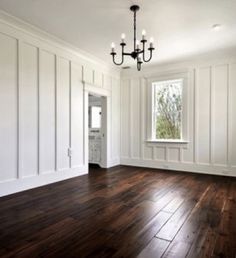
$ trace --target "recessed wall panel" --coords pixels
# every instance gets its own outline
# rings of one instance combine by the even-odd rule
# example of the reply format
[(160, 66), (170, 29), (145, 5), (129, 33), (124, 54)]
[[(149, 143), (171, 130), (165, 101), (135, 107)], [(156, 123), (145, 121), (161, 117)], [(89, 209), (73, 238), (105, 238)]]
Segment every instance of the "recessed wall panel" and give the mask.
[(120, 136), (119, 138), (120, 132), (120, 89), (119, 80), (114, 78), (112, 81), (112, 125), (112, 139), (111, 137), (112, 143), (112, 158), (119, 159), (120, 151)]
[(213, 133), (212, 142), (214, 150), (213, 153), (213, 159), (214, 163), (219, 164), (227, 164), (227, 130), (228, 132), (227, 123), (227, 105), (228, 107), (227, 98), (228, 76), (228, 69), (227, 65), (221, 65), (215, 67), (213, 75), (214, 76), (213, 81), (214, 81), (213, 88), (214, 86), (213, 103), (213, 129), (212, 133)]
[(196, 100), (195, 104), (196, 126), (196, 132), (195, 130), (196, 135), (197, 143), (196, 141), (197, 149), (196, 158), (198, 163), (206, 163), (206, 164), (210, 162), (210, 140), (211, 134), (210, 136), (211, 110), (211, 68), (206, 66), (205, 68), (201, 68), (197, 70), (196, 77), (196, 94), (195, 98)]
[(37, 175), (38, 171), (38, 48), (28, 44), (22, 43), (21, 51), (20, 68), (20, 111), (20, 167), (22, 177), (27, 177)]
[(55, 86), (56, 80), (55, 60), (55, 55), (45, 51), (40, 51), (40, 76), (39, 80), (40, 84), (40, 88), (39, 92), (40, 96), (40, 113), (39, 111), (40, 117), (40, 156), (39, 154), (40, 160), (40, 165), (39, 163), (41, 173), (55, 170), (55, 159), (56, 161), (55, 145), (56, 115), (55, 110), (56, 84)]
[(166, 160), (166, 154), (165, 156), (166, 152), (166, 151), (164, 147), (155, 147), (155, 160), (162, 161)]
[(133, 115), (131, 114), (130, 113), (130, 80), (124, 80), (123, 83), (121, 91), (121, 117), (122, 121), (121, 130), (121, 156), (124, 157), (129, 157), (130, 155), (130, 115)]
[(17, 176), (17, 41), (13, 38), (7, 36), (0, 33), (0, 99), (0, 122), (1, 120), (0, 128), (0, 181), (15, 179)]
[(69, 105), (70, 107), (70, 68), (69, 61), (63, 58), (58, 57), (57, 60), (57, 114), (56, 118), (57, 122), (57, 170), (69, 169), (69, 159), (68, 152), (70, 137), (70, 113), (69, 115), (70, 110)]
[(81, 78), (82, 71), (82, 67), (78, 65), (72, 63), (71, 68), (71, 147), (72, 151), (71, 166), (75, 167), (83, 165), (84, 155), (84, 143), (83, 136), (84, 138), (83, 125), (83, 111), (84, 113), (83, 106), (83, 84)]
[(174, 148), (175, 147), (171, 148), (168, 148), (168, 157), (169, 161), (174, 162), (179, 162), (180, 160), (180, 149), (178, 148)]
[(131, 140), (130, 138), (131, 144), (131, 148), (132, 152), (131, 154), (133, 158), (140, 158), (140, 141), (141, 137), (140, 130), (140, 86), (139, 79), (133, 79), (131, 82), (131, 92), (130, 96), (131, 110), (131, 114), (132, 114), (130, 118), (131, 120)]

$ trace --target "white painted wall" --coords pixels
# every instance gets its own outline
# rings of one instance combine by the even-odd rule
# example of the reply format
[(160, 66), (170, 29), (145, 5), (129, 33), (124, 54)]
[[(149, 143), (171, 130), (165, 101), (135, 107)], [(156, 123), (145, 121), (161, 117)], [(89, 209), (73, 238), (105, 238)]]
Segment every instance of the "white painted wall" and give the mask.
[[(32, 32), (32, 26), (29, 31), (26, 25), (8, 22), (1, 15), (0, 20), (0, 196), (88, 173), (88, 167), (86, 155), (87, 133), (87, 126), (84, 112), (85, 108), (84, 97), (85, 88), (93, 88), (102, 95), (105, 91), (110, 97), (109, 105), (109, 132), (107, 144), (110, 152), (107, 162), (107, 167), (120, 164), (120, 133), (119, 126), (120, 114), (119, 107), (120, 76), (118, 72), (91, 58), (76, 52), (60, 42), (53, 41), (36, 31)], [(69, 147), (72, 151), (72, 156), (67, 155)]]
[[(139, 73), (132, 70), (127, 70), (122, 73), (121, 94), (121, 164), (149, 167), (217, 174), (236, 176), (236, 118), (235, 114), (236, 106), (236, 58), (234, 52), (234, 57), (221, 57), (220, 59), (208, 60), (206, 56), (200, 60), (174, 64), (153, 67), (145, 69)], [(179, 78), (181, 74), (186, 74), (188, 98), (185, 104), (187, 108), (187, 136), (188, 144), (166, 143), (147, 143), (148, 137), (147, 127), (148, 121), (148, 87), (150, 87), (148, 81), (152, 78)]]

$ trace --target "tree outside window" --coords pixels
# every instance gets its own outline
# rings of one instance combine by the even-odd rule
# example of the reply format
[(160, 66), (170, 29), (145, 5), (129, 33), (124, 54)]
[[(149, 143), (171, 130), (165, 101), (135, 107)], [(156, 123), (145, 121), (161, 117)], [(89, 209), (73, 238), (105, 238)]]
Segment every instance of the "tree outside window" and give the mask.
[(154, 130), (153, 134), (156, 139), (162, 139), (160, 140), (168, 139), (172, 139), (174, 140), (182, 138), (182, 96), (183, 82), (180, 78), (179, 80), (175, 80), (158, 82), (153, 82), (153, 118), (154, 126), (153, 130)]

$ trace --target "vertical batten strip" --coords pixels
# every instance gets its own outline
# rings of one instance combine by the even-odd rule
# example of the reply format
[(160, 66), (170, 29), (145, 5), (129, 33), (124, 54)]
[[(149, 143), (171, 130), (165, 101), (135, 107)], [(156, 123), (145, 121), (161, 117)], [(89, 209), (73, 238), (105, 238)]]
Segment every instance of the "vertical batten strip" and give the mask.
[(57, 65), (58, 59), (56, 55), (54, 56), (55, 60), (55, 69), (54, 67), (55, 75), (55, 171), (59, 170), (58, 169), (57, 158), (58, 153), (57, 152), (57, 126), (58, 122), (57, 115), (57, 85), (58, 81), (57, 72), (57, 67), (58, 67)]
[(132, 104), (131, 89), (131, 83), (132, 85), (131, 80), (133, 79), (129, 79), (128, 90), (128, 99), (129, 101), (128, 106), (129, 104), (128, 112), (129, 122), (128, 120), (129, 128), (129, 158), (132, 158), (132, 120), (131, 122), (132, 113), (131, 115), (132, 109)]
[(21, 99), (22, 75), (22, 51), (21, 53), (22, 46), (22, 42), (19, 38), (18, 40), (18, 79), (18, 113), (17, 111), (18, 117), (18, 179), (20, 179), (23, 177), (22, 164), (22, 153), (21, 149), (22, 145), (21, 136)]
[(231, 87), (230, 80), (230, 67), (228, 63), (227, 66), (227, 166), (230, 167), (231, 165), (231, 141), (232, 143), (231, 136), (231, 102), (231, 97), (230, 99), (231, 94), (231, 90), (230, 85)]
[(17, 177), (19, 180), (21, 176), (20, 173), (20, 140), (19, 136), (20, 138), (20, 114), (19, 110), (20, 110), (19, 100), (20, 94), (19, 90), (20, 86), (20, 40), (17, 40), (17, 61), (16, 65), (17, 71), (17, 84), (16, 86), (17, 90), (16, 95), (17, 93), (17, 111), (16, 109), (17, 115), (17, 150)]
[(209, 164), (212, 164), (212, 152), (211, 148), (212, 144), (212, 139), (211, 135), (212, 129), (212, 118), (211, 120), (212, 114), (212, 66), (210, 66), (209, 70), (210, 74), (209, 76), (210, 82), (210, 86), (209, 103), (209, 117), (210, 115), (209, 120)]
[(111, 123), (110, 130), (111, 139), (110, 144), (110, 156), (109, 158), (112, 163), (112, 161), (114, 156), (113, 153), (113, 145), (114, 145), (113, 143), (114, 139), (113, 134), (114, 128), (113, 123), (113, 119), (112, 114), (114, 110), (113, 109), (114, 90), (114, 79), (112, 76), (111, 81), (111, 96), (110, 111), (111, 109), (110, 114), (110, 119)]
[(71, 149), (72, 147), (72, 117), (71, 113), (72, 109), (72, 95), (71, 97), (72, 91), (71, 87), (72, 77), (72, 64), (70, 60), (69, 62), (69, 154), (70, 152), (69, 159), (69, 166), (71, 169), (72, 165), (72, 156), (71, 158), (72, 151), (71, 153), (72, 149)]
[(210, 77), (211, 82), (210, 93), (210, 106), (211, 104), (210, 113), (210, 123), (211, 127), (210, 138), (210, 147), (211, 157), (210, 164), (213, 165), (214, 165), (214, 136), (215, 132), (214, 127), (214, 103), (215, 105), (214, 97), (214, 93), (215, 85), (214, 87), (215, 80), (214, 75), (215, 77), (215, 67), (212, 67), (211, 65), (211, 72)]
[(193, 140), (193, 162), (196, 163), (197, 163), (198, 158), (197, 155), (198, 149), (197, 139), (198, 141), (197, 135), (198, 137), (197, 132), (198, 131), (197, 128), (198, 124), (197, 121), (198, 117), (197, 108), (198, 99), (197, 98), (197, 71), (198, 70), (194, 69), (193, 82), (194, 80), (193, 93), (194, 91), (193, 106), (193, 112), (194, 116), (193, 120), (194, 126), (193, 125), (194, 130), (193, 130), (194, 135)]
[(141, 98), (142, 94), (141, 95), (142, 91), (142, 82), (140, 77), (139, 79), (139, 104), (140, 102), (139, 107), (139, 157), (142, 158), (142, 125), (141, 127), (142, 123), (142, 96)]
[(37, 48), (37, 172), (39, 176), (40, 172), (40, 58), (41, 52), (39, 48)]
[[(86, 120), (86, 116), (85, 111), (86, 113), (85, 100), (85, 85), (83, 77), (84, 79), (84, 66), (82, 66), (81, 72), (82, 72), (81, 76), (81, 80), (83, 87), (83, 92), (82, 90), (83, 98), (83, 126), (84, 124), (83, 129), (83, 164), (84, 166), (88, 165), (86, 163), (86, 142), (87, 144), (85, 137), (86, 139), (86, 129), (85, 124)], [(87, 126), (88, 128), (88, 123)]]

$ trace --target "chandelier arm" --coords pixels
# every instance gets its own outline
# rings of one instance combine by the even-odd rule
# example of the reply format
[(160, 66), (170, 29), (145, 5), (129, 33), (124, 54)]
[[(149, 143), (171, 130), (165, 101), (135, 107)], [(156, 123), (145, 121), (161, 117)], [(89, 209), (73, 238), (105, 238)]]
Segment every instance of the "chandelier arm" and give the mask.
[(143, 41), (143, 61), (145, 62), (149, 62), (152, 58), (152, 54), (153, 48), (148, 48), (149, 52), (150, 50), (150, 55), (149, 59), (145, 59), (145, 41)]
[(120, 63), (117, 63), (115, 60), (115, 55), (113, 55), (113, 62), (115, 65), (119, 65), (118, 66), (123, 64), (124, 60), (123, 56), (122, 54), (122, 59)]
[(120, 64), (119, 62), (118, 64), (115, 60), (115, 54), (111, 55), (113, 56), (113, 63), (117, 65), (122, 65), (124, 61), (124, 46), (126, 45), (121, 45), (122, 49), (122, 56)]

